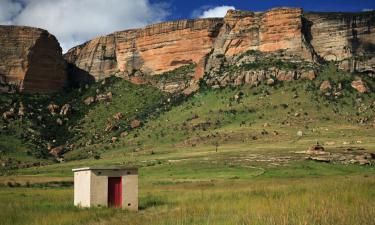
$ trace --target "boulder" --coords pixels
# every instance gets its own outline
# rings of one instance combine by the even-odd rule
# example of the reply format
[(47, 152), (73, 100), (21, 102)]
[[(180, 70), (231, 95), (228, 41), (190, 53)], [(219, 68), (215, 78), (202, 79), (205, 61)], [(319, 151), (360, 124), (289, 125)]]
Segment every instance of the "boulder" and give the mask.
[(314, 161), (321, 162), (329, 163), (333, 160), (332, 159), (328, 157), (319, 156), (317, 157), (307, 157), (308, 160), (312, 160)]
[(267, 85), (272, 86), (273, 84), (274, 86), (275, 80), (271, 78), (267, 80)]
[(141, 123), (141, 121), (136, 119), (134, 120), (132, 120), (130, 125), (132, 129), (134, 129), (140, 127)]
[(84, 101), (84, 102), (86, 105), (90, 105), (95, 102), (96, 98), (95, 100), (95, 97), (91, 97), (93, 96), (86, 98)]
[(301, 75), (301, 79), (302, 78), (310, 80), (314, 80), (316, 78), (316, 74), (314, 70), (310, 70), (306, 71), (303, 71)]
[(56, 123), (61, 126), (63, 125), (63, 120), (59, 118), (57, 118)]
[(66, 116), (70, 114), (71, 112), (71, 108), (70, 104), (64, 104), (61, 109), (60, 111), (60, 115), (62, 115)]
[(121, 112), (119, 112), (117, 113), (112, 117), (116, 120), (121, 120), (123, 118), (123, 114)]
[(47, 108), (49, 111), (51, 115), (55, 115), (57, 112), (59, 108), (59, 106), (55, 104), (52, 103), (48, 105)]
[(4, 120), (8, 120), (14, 118), (15, 114), (14, 116), (14, 112), (10, 111), (7, 111), (3, 113), (2, 116)]
[(111, 140), (112, 143), (114, 143), (119, 139), (116, 137), (112, 137)]
[(351, 82), (351, 86), (355, 89), (360, 93), (365, 93), (370, 92), (370, 90), (367, 85), (363, 80), (359, 78), (360, 79), (355, 80)]
[(320, 90), (323, 91), (327, 91), (332, 89), (332, 87), (329, 81), (323, 81), (320, 86)]
[(49, 152), (50, 154), (56, 157), (59, 157), (62, 152), (63, 152), (64, 148), (64, 146), (57, 146), (59, 147), (52, 148)]
[(123, 138), (124, 137), (128, 136), (128, 132), (125, 131), (121, 133), (120, 136), (121, 137)]
[(19, 105), (18, 116), (22, 117), (25, 116), (25, 108), (22, 102), (21, 101)]
[(325, 151), (324, 147), (318, 143), (316, 144), (311, 146), (308, 150), (311, 151)]
[(105, 129), (106, 132), (111, 132), (116, 130), (120, 128), (116, 125), (111, 123), (108, 123)]
[(96, 101), (100, 102), (105, 101), (107, 102), (111, 100), (113, 96), (112, 92), (108, 92), (107, 94), (100, 94), (96, 96)]

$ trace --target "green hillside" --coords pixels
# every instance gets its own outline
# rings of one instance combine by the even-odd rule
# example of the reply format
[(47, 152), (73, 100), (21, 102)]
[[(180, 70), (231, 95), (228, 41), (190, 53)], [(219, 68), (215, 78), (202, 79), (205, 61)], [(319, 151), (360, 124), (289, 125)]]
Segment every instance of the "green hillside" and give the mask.
[[(374, 204), (374, 175), (375, 131), (374, 127), (375, 109), (375, 96), (373, 92), (361, 94), (351, 87), (350, 83), (357, 75), (344, 73), (332, 65), (322, 66), (318, 78), (312, 81), (302, 80), (290, 82), (262, 83), (255, 87), (250, 85), (233, 86), (217, 89), (209, 87), (202, 82), (200, 91), (189, 97), (167, 94), (149, 86), (132, 84), (119, 78), (111, 77), (104, 81), (51, 96), (14, 94), (1, 96), (2, 114), (13, 107), (15, 114), (10, 118), (1, 120), (2, 127), (0, 141), (2, 166), (0, 180), (0, 207), (5, 208), (0, 213), (0, 224), (214, 224), (299, 224), (303, 221), (307, 224), (372, 224)], [(72, 175), (71, 169), (93, 165), (130, 165), (139, 167), (139, 188), (140, 213), (134, 213), (102, 208), (78, 209), (73, 206)], [(325, 149), (323, 159), (305, 152), (318, 141)], [(65, 145), (57, 158), (49, 153), (48, 143), (54, 146)], [(371, 89), (375, 89), (373, 77), (362, 77)], [(61, 107), (69, 103), (71, 111), (65, 115), (60, 115)], [(323, 81), (330, 81), (331, 90), (319, 90)], [(18, 115), (21, 101), (26, 109), (24, 117)], [(54, 115), (48, 108), (52, 103), (59, 106)], [(94, 97), (93, 103), (87, 104), (89, 97)], [(64, 122), (59, 125), (56, 119), (60, 119)]]

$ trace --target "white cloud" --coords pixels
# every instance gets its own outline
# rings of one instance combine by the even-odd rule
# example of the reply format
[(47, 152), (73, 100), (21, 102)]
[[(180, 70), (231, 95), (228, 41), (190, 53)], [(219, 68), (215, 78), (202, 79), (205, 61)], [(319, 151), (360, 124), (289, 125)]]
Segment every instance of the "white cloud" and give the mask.
[[(210, 8), (205, 10), (198, 16), (196, 17), (203, 18), (209, 18), (220, 17), (224, 17), (226, 15), (227, 11), (231, 9), (233, 10), (236, 8), (233, 6), (216, 6), (218, 7)], [(194, 14), (197, 12), (195, 11), (196, 12), (192, 14)]]
[(364, 12), (373, 11), (374, 9), (369, 8), (365, 8), (361, 10)]
[[(0, 23), (4, 24), (11, 19), (10, 23), (16, 25), (26, 25), (46, 29), (57, 37), (62, 47), (65, 51), (74, 46), (80, 44), (97, 36), (107, 34), (119, 30), (141, 27), (151, 23), (159, 22), (165, 19), (168, 14), (166, 8), (166, 4), (152, 4), (147, 0), (75, 0), (17, 0), (22, 1), (23, 7), (21, 11), (13, 10), (7, 18), (0, 18)], [(0, 0), (0, 2), (5, 1), (12, 4), (12, 1), (6, 0)]]
[(13, 0), (0, 0), (0, 24), (8, 25), (12, 23), (12, 21), (13, 17), (19, 13), (21, 11), (22, 7), (21, 3), (12, 1)]

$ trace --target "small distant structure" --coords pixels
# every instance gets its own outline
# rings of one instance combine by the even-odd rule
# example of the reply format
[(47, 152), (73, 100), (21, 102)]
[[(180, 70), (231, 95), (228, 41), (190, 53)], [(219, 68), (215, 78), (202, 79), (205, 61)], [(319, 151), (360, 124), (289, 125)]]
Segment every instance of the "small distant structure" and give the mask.
[(88, 167), (73, 169), (74, 175), (74, 205), (81, 207), (101, 206), (110, 207), (114, 207), (126, 209), (133, 211), (138, 211), (138, 168), (132, 167), (119, 167), (113, 166), (111, 167)]

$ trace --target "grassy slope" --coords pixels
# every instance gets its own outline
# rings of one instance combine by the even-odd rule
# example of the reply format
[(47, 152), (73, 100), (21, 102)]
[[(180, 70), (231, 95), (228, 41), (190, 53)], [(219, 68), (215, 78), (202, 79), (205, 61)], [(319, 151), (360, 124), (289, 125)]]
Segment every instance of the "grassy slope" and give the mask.
[[(308, 82), (279, 83), (274, 87), (262, 85), (255, 88), (244, 86), (219, 90), (205, 90), (167, 111), (151, 119), (140, 129), (131, 131), (129, 136), (109, 148), (98, 148), (102, 159), (96, 160), (92, 158), (41, 167), (18, 170), (18, 182), (28, 180), (36, 182), (52, 177), (56, 180), (65, 180), (72, 176), (71, 168), (90, 165), (124, 164), (140, 166), (140, 213), (132, 213), (111, 209), (100, 209), (80, 210), (72, 206), (72, 188), (43, 189), (39, 188), (0, 188), (1, 208), (7, 209), (0, 212), (0, 224), (220, 224), (372, 224), (374, 209), (374, 166), (347, 165), (318, 163), (304, 160), (304, 155), (294, 153), (305, 149), (317, 141), (324, 143), (327, 150), (333, 152), (342, 152), (349, 147), (361, 147), (374, 152), (375, 140), (375, 130), (371, 124), (375, 114), (372, 102), (375, 98), (374, 94), (359, 95), (350, 89), (346, 90), (343, 98), (337, 100), (324, 96), (318, 89), (320, 82), (329, 75), (333, 82), (338, 82), (335, 68), (327, 67), (318, 81)], [(240, 92), (244, 94), (238, 103), (233, 97)], [(364, 118), (371, 119), (363, 124), (356, 122)], [(305, 134), (301, 137), (295, 135), (300, 129)], [(359, 110), (362, 105), (370, 106), (365, 111)], [(214, 150), (218, 142), (218, 152)], [(82, 149), (76, 152), (84, 152), (88, 150)], [(362, 102), (354, 100), (360, 97)], [(0, 182), (7, 183), (5, 178)], [(56, 221), (58, 214), (61, 219)]]
[[(95, 155), (95, 148), (92, 144), (101, 143), (109, 143), (112, 137), (118, 137), (121, 132), (132, 130), (129, 125), (132, 119), (138, 119), (145, 123), (149, 115), (155, 115), (160, 111), (164, 110), (164, 103), (168, 96), (155, 88), (143, 85), (138, 86), (119, 78), (108, 78), (104, 84), (100, 83), (92, 84), (88, 88), (76, 89), (51, 96), (41, 95), (17, 95), (19, 94), (8, 95), (4, 94), (0, 95), (0, 104), (3, 105), (1, 113), (15, 106), (16, 114), (18, 111), (19, 102), (22, 102), (26, 108), (26, 115), (24, 118), (10, 119), (6, 121), (0, 120), (0, 126), (7, 126), (7, 128), (1, 131), (0, 147), (4, 149), (3, 153), (5, 157), (12, 157), (18, 161), (18, 156), (14, 152), (27, 146), (30, 155), (39, 158), (48, 158), (47, 143), (51, 143), (55, 147), (61, 145), (67, 145), (74, 144), (75, 148), (85, 146), (87, 142), (91, 142), (91, 147), (87, 148), (74, 154), (68, 154), (65, 158), (70, 159), (87, 158), (90, 151), (91, 156)], [(51, 115), (47, 108), (50, 103), (56, 104), (60, 107), (67, 103), (71, 105), (72, 111), (72, 115), (66, 116), (59, 115), (60, 109), (58, 110), (56, 115)], [(114, 95), (109, 103), (103, 102), (94, 103), (88, 106), (84, 104), (84, 100), (89, 97), (94, 96), (98, 93), (101, 94), (106, 94), (110, 92)], [(113, 133), (104, 131), (109, 121), (118, 126), (120, 128)], [(113, 116), (119, 112), (123, 114), (125, 118), (120, 121), (114, 121)], [(61, 127), (55, 122), (59, 118), (65, 122)], [(5, 141), (6, 137), (11, 137), (10, 141)], [(35, 161), (31, 156), (28, 161)], [(38, 116), (42, 116), (42, 120), (37, 119)]]

